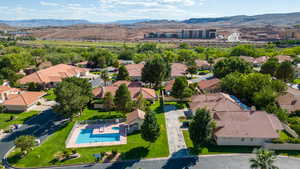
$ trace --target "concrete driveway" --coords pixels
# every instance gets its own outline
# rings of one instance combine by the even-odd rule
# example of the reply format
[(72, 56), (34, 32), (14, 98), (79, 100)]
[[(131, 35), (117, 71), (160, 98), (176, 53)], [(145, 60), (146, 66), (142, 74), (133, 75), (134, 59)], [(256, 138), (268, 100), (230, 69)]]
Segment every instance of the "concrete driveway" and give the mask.
[(186, 110), (176, 110), (176, 107), (172, 105), (165, 105), (164, 107), (165, 115), (167, 130), (168, 142), (169, 146), (169, 150), (171, 158), (184, 157), (188, 155), (187, 147), (186, 146), (182, 132), (180, 126), (181, 128), (181, 124), (178, 119), (180, 116), (184, 116), (184, 111)]

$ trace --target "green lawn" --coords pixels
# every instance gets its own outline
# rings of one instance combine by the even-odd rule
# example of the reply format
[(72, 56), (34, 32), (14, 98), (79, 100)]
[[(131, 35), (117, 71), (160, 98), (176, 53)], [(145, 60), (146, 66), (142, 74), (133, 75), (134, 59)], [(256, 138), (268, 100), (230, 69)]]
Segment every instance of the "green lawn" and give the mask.
[(43, 97), (49, 101), (54, 101), (56, 97), (55, 92), (54, 94), (54, 89), (50, 89), (47, 91), (47, 95)]
[[(38, 114), (40, 112), (38, 111), (28, 111), (30, 112), (16, 113), (0, 113), (0, 129), (7, 129), (10, 125), (17, 124), (22, 124), (29, 119), (34, 116)], [(10, 120), (11, 117), (13, 117), (13, 120)]]
[[(119, 41), (106, 41), (96, 42), (78, 41), (62, 41), (44, 40), (36, 40), (34, 41), (26, 41), (18, 42), (19, 44), (32, 45), (44, 45), (57, 46), (76, 47), (100, 47), (109, 48), (118, 47), (122, 47), (125, 45), (129, 47), (135, 47), (140, 43), (130, 42), (126, 42), (126, 43)], [(164, 43), (158, 43), (158, 46), (164, 48), (176, 47), (177, 46), (176, 44)]]
[(187, 108), (187, 102), (165, 102), (165, 105), (173, 105), (178, 109), (182, 109)]
[[(144, 141), (139, 133), (132, 134), (127, 137), (127, 144), (125, 145), (105, 147), (83, 148), (77, 149), (81, 156), (80, 158), (57, 163), (53, 163), (54, 156), (57, 152), (62, 151), (65, 147), (65, 141), (74, 123), (75, 122), (70, 123), (65, 127), (58, 131), (47, 139), (41, 146), (37, 147), (22, 159), (19, 159), (18, 150), (10, 154), (9, 161), (16, 166), (21, 167), (36, 167), (56, 165), (69, 164), (80, 164), (94, 162), (94, 158), (92, 155), (96, 153), (112, 151), (113, 150), (117, 150), (118, 152), (122, 152), (122, 159), (137, 159), (144, 158), (165, 157), (169, 155), (164, 115), (161, 111), (158, 103), (156, 103), (151, 105), (151, 109), (157, 112), (156, 116), (160, 125), (161, 129), (161, 135), (156, 142), (151, 144)], [(82, 116), (76, 120), (83, 120), (97, 118), (108, 118), (110, 113), (102, 112), (98, 112), (94, 110), (85, 110)], [(114, 117), (119, 116), (121, 118), (122, 114), (117, 112), (110, 112)]]
[(186, 130), (184, 130), (183, 133), (185, 141), (185, 142), (187, 146), (190, 151), (191, 154), (198, 155), (202, 155), (219, 154), (223, 154), (240, 153), (252, 153), (254, 149), (253, 147), (241, 146), (206, 146), (201, 150), (197, 150), (193, 149), (193, 144), (189, 136), (189, 132)]
[(300, 79), (296, 79), (292, 82), (295, 84), (300, 84)]

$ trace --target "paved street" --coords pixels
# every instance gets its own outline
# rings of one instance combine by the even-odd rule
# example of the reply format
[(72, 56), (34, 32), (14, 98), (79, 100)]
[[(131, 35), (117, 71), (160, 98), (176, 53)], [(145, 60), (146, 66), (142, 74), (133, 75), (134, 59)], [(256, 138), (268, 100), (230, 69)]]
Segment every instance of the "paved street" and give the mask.
[[(248, 155), (227, 155), (223, 156), (206, 156), (190, 158), (165, 159), (153, 160), (143, 160), (139, 161), (123, 162), (111, 164), (107, 164), (85, 165), (73, 167), (69, 166), (63, 168), (74, 169), (136, 169), (140, 168), (145, 169), (249, 169), (250, 167), (249, 158), (252, 156)], [(281, 157), (276, 161), (275, 165), (282, 169), (299, 169), (300, 163), (300, 159)]]
[(29, 120), (19, 129), (1, 140), (0, 141), (0, 158), (3, 159), (4, 155), (12, 148), (14, 144), (13, 143), (14, 139), (21, 135), (33, 135), (42, 140), (43, 140), (48, 136), (58, 129), (59, 125), (54, 121), (59, 120), (59, 119), (56, 113), (55, 113), (50, 109), (45, 111), (33, 118)]
[(179, 157), (183, 157), (188, 155), (187, 147), (186, 146), (183, 135), (180, 128), (181, 125), (178, 119), (180, 116), (184, 116), (184, 110), (176, 110), (176, 107), (172, 105), (168, 105), (164, 107), (165, 115), (166, 118), (167, 132), (169, 147), (170, 155), (172, 158)]

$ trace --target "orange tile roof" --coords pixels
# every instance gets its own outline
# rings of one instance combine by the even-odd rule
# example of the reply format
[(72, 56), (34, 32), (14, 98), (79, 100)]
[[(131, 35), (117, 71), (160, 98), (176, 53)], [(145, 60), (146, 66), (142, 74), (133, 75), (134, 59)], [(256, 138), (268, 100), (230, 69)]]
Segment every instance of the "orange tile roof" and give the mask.
[(203, 80), (198, 83), (198, 87), (201, 89), (213, 88), (220, 84), (220, 79), (216, 78), (208, 80)]
[(58, 82), (62, 81), (62, 79), (75, 76), (78, 73), (85, 72), (89, 71), (86, 69), (77, 67), (69, 65), (63, 64), (58, 64), (60, 65), (56, 65), (33, 73), (24, 77), (19, 80), (19, 83), (24, 84), (32, 82), (39, 83), (43, 83)]
[(12, 89), (8, 86), (0, 86), (0, 93), (2, 93), (10, 90)]
[(142, 70), (144, 66), (144, 64), (129, 64), (124, 66), (126, 67), (126, 68), (128, 72), (130, 77), (141, 77), (142, 75)]
[(285, 55), (279, 55), (274, 57), (277, 58), (280, 64), (281, 63), (287, 61), (288, 61), (292, 62), (293, 60), (291, 56)]
[(118, 87), (122, 84), (124, 84), (128, 86), (129, 87), (142, 87), (142, 86), (141, 82), (134, 82), (123, 80), (118, 81), (114, 82), (112, 86), (114, 86)]
[(3, 105), (18, 105), (27, 106), (32, 104), (38, 100), (43, 96), (47, 94), (44, 92), (22, 92), (24, 93), (13, 95), (9, 95), (8, 99), (5, 101), (4, 101)]
[[(140, 94), (142, 94), (145, 99), (155, 99), (157, 97), (155, 91), (155, 90), (149, 88), (135, 87), (128, 87), (128, 89), (131, 95), (132, 99), (137, 99)], [(115, 95), (115, 94), (118, 89), (118, 87), (114, 86), (105, 86), (107, 87), (102, 87), (93, 89), (93, 95), (97, 97), (104, 98), (105, 94), (109, 92), (113, 94), (111, 95)]]
[(277, 101), (281, 108), (288, 110), (289, 112), (293, 112), (297, 110), (300, 110), (300, 90), (295, 89), (290, 87), (288, 87), (287, 91), (281, 95), (277, 98)]
[(127, 119), (126, 123), (129, 124), (138, 119), (144, 120), (145, 116), (146, 113), (143, 111), (139, 109), (137, 109), (132, 112), (127, 114)]
[(175, 82), (175, 80), (171, 80), (169, 81), (168, 81), (164, 89), (167, 91), (171, 91)]

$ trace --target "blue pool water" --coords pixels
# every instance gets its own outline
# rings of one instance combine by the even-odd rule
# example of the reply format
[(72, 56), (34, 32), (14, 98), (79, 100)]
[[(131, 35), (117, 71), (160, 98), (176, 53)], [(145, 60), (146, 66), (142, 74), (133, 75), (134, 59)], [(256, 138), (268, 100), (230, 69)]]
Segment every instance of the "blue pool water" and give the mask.
[(120, 141), (120, 135), (119, 133), (103, 134), (93, 134), (93, 129), (82, 129), (79, 134), (76, 141), (76, 144), (88, 143), (103, 142), (109, 142)]
[(250, 110), (251, 108), (244, 104), (236, 97), (232, 95), (229, 96), (237, 102), (235, 103), (237, 103), (245, 110)]
[(120, 128), (118, 127), (112, 127), (113, 130), (120, 130)]

